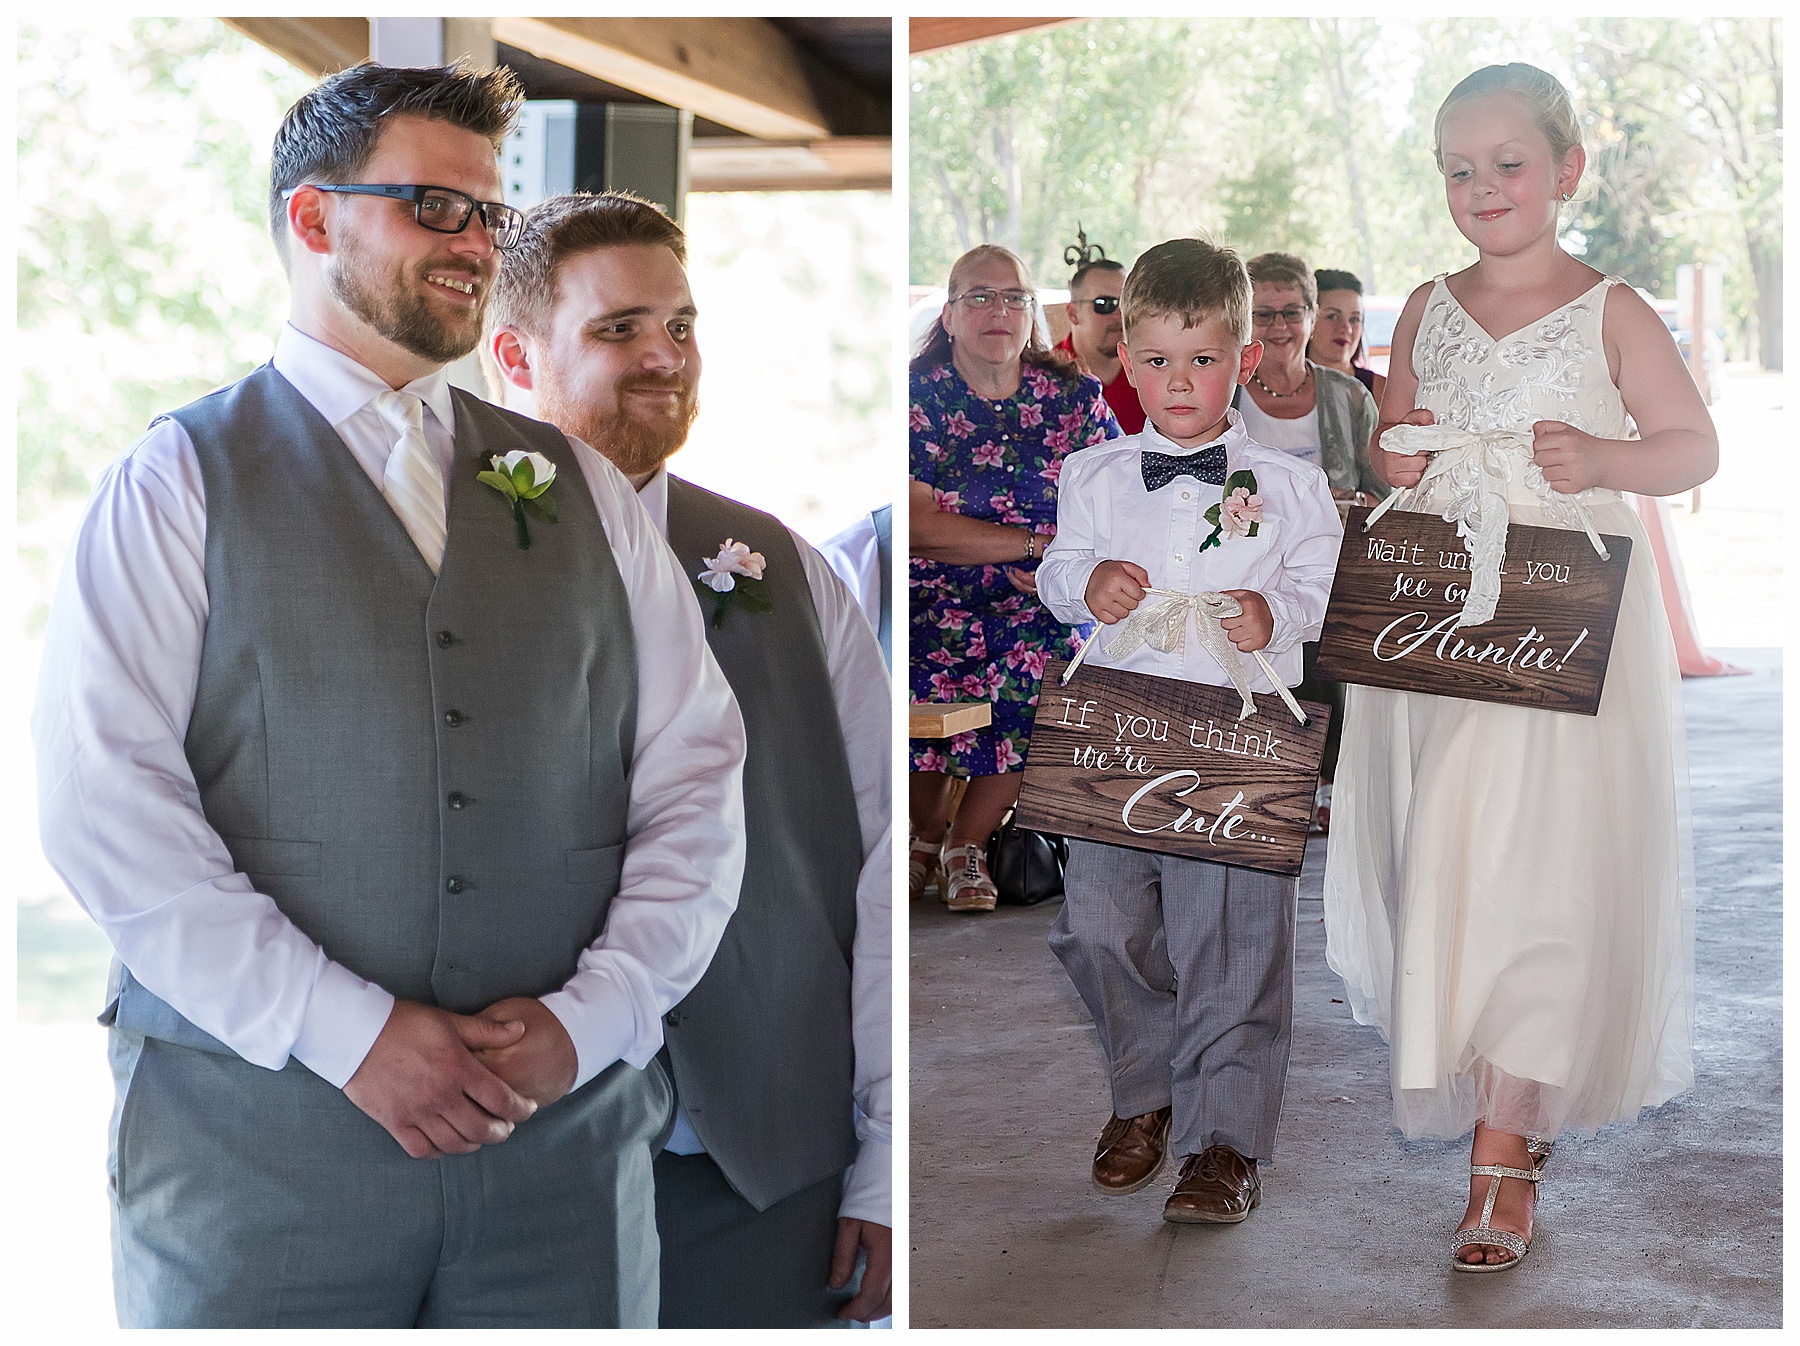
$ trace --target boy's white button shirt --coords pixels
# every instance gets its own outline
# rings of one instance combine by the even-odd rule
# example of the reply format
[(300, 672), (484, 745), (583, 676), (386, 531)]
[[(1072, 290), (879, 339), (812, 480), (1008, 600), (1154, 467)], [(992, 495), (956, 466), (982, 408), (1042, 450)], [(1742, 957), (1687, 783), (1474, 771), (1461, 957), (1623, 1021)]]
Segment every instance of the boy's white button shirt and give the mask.
[[(1273, 618), (1273, 636), (1263, 652), (1288, 687), (1302, 681), (1302, 642), (1319, 638), (1343, 531), (1325, 473), (1317, 466), (1249, 439), (1237, 411), (1229, 410), (1223, 443), (1229, 473), (1247, 469), (1254, 474), (1264, 514), (1256, 537), (1221, 536), (1218, 545), (1200, 550), (1213, 527), (1204, 514), (1223, 500), (1223, 487), (1182, 475), (1153, 493), (1144, 488), (1140, 458), (1146, 450), (1181, 458), (1197, 451), (1174, 444), (1148, 423), (1141, 432), (1067, 456), (1058, 485), (1058, 529), (1038, 573), (1038, 596), (1057, 617), (1071, 625), (1096, 621), (1083, 598), (1092, 572), (1103, 560), (1133, 561), (1149, 574), (1151, 587), (1183, 593), (1251, 589), (1265, 597)], [(1230, 680), (1190, 627), (1182, 652), (1168, 654), (1145, 644), (1122, 659), (1109, 658), (1105, 647), (1117, 627), (1103, 627), (1087, 663), (1223, 686)], [(1242, 656), (1254, 690), (1274, 691), (1254, 658)]]

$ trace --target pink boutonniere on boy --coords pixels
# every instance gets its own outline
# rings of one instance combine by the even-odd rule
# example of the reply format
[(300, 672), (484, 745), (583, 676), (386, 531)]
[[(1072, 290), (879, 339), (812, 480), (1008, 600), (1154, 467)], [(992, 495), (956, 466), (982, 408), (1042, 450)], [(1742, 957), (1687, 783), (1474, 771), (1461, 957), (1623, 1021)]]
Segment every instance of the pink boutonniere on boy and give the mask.
[(1253, 472), (1240, 470), (1230, 474), (1224, 485), (1224, 500), (1206, 510), (1204, 517), (1213, 527), (1213, 531), (1201, 544), (1200, 551), (1221, 544), (1223, 538), (1256, 537), (1263, 518), (1263, 504)]

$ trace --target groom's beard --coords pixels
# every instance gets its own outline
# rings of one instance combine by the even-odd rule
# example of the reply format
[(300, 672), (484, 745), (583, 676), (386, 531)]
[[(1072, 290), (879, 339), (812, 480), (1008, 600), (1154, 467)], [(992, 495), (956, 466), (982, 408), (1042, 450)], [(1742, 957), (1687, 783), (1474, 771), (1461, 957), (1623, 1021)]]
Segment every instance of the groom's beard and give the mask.
[[(614, 401), (611, 407), (566, 403), (561, 399), (559, 381), (551, 378), (536, 390), (537, 416), (590, 445), (630, 478), (651, 473), (683, 446), (697, 414), (697, 387), (679, 375), (662, 377), (647, 374), (622, 377), (614, 386)], [(673, 391), (680, 395), (649, 407), (634, 406), (627, 396), (636, 389)]]
[[(448, 363), (469, 354), (479, 344), (483, 317), (491, 291), (491, 278), (465, 263), (448, 259), (418, 266), (410, 278), (403, 266), (384, 271), (379, 259), (347, 237), (340, 242), (326, 271), (326, 281), (335, 298), (378, 334), (416, 356), (439, 363)], [(434, 273), (464, 277), (475, 285), (478, 302), (470, 313), (444, 312), (434, 308), (426, 290), (426, 275)]]

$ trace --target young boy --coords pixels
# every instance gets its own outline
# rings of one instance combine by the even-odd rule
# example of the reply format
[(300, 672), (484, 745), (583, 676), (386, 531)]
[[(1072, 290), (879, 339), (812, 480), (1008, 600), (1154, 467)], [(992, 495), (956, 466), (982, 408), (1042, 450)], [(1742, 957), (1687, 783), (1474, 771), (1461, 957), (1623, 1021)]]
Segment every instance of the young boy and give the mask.
[[(1131, 270), (1122, 295), (1124, 366), (1149, 419), (1141, 432), (1068, 457), (1059, 486), (1058, 531), (1037, 576), (1040, 599), (1063, 621), (1116, 623), (1136, 609), (1150, 586), (1184, 593), (1223, 592), (1238, 600), (1243, 613), (1221, 623), (1240, 652), (1262, 651), (1289, 687), (1301, 681), (1302, 641), (1319, 637), (1342, 530), (1325, 475), (1316, 465), (1251, 441), (1230, 404), (1234, 388), (1250, 379), (1262, 350), (1250, 337), (1251, 283), (1237, 254), (1196, 239), (1175, 239), (1150, 248)], [(1163, 1219), (1180, 1223), (1239, 1223), (1261, 1200), (1256, 1163), (1272, 1155), (1290, 1042), (1296, 880), (1243, 868), (1074, 839), (1066, 874), (1066, 899), (1049, 940), (1096, 1022), (1108, 1064), (1114, 1114), (1099, 1136), (1092, 1179), (1104, 1192), (1133, 1193), (1153, 1180), (1170, 1148), (1184, 1159)], [(1224, 685), (1229, 677), (1192, 631), (1178, 654), (1143, 645), (1121, 659), (1108, 658), (1104, 629), (1088, 662), (1140, 673)], [(1246, 470), (1255, 483), (1213, 546), (1206, 510), (1221, 504), (1227, 474)], [(1274, 691), (1252, 660), (1255, 691)]]

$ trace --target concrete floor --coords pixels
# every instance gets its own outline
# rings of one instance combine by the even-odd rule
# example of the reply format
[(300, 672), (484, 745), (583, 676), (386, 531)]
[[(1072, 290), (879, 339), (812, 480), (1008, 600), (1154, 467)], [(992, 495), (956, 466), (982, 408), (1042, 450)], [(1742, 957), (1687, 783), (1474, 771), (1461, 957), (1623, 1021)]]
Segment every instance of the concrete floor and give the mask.
[(1202, 1327), (1447, 1326), (1780, 1327), (1781, 1319), (1781, 652), (1721, 651), (1754, 674), (1686, 684), (1698, 879), (1696, 1087), (1630, 1126), (1560, 1143), (1544, 1184), (1530, 1261), (1501, 1276), (1454, 1275), (1447, 1266), (1447, 1242), (1466, 1200), (1466, 1143), (1403, 1141), (1391, 1124), (1385, 1047), (1375, 1031), (1353, 1023), (1323, 958), (1322, 845), (1315, 841), (1302, 878), (1294, 1037), (1277, 1161), (1262, 1167), (1263, 1205), (1240, 1227), (1170, 1226), (1159, 1219), (1174, 1168), (1132, 1197), (1103, 1197), (1088, 1184), (1093, 1140), (1110, 1110), (1095, 1031), (1045, 941), (1055, 904), (952, 917), (933, 897), (914, 904), (911, 946), (911, 1324), (916, 1327)]

